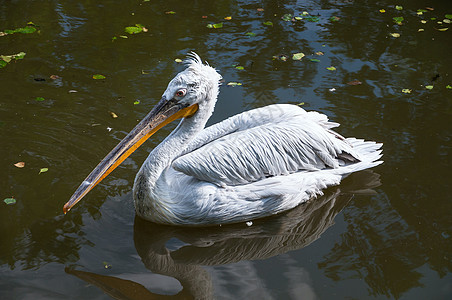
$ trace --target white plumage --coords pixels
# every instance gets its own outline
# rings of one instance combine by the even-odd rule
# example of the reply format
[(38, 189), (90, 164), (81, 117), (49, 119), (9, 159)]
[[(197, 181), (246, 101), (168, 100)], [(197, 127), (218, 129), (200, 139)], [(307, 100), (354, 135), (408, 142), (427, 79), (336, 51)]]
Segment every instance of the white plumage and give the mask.
[[(162, 98), (163, 105), (171, 100), (186, 106), (199, 105), (198, 109), (192, 116), (183, 118), (175, 130), (159, 145), (152, 151), (136, 176), (134, 187), (134, 199), (137, 214), (146, 219), (159, 223), (181, 225), (207, 225), (240, 222), (275, 214), (292, 208), (322, 193), (322, 189), (339, 183), (341, 179), (351, 173), (378, 165), (380, 161), (382, 144), (353, 138), (344, 138), (330, 129), (340, 125), (329, 121), (325, 115), (315, 112), (307, 112), (298, 106), (286, 104), (272, 105), (245, 112), (204, 129), (205, 124), (212, 113), (217, 98), (220, 75), (211, 67), (203, 63), (194, 53), (188, 61), (188, 68), (176, 76), (170, 83)], [(187, 92), (183, 97), (178, 97), (180, 90)]]

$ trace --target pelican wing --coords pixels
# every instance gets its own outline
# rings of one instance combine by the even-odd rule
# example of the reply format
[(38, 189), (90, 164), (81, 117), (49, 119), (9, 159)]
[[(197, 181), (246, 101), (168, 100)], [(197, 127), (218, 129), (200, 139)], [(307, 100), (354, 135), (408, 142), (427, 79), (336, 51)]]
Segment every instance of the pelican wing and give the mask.
[(214, 183), (221, 186), (247, 184), (267, 177), (290, 174), (301, 170), (312, 171), (327, 168), (336, 168), (347, 161), (351, 162), (359, 161), (359, 156), (344, 138), (330, 129), (340, 124), (329, 122), (325, 115), (314, 112), (307, 112), (298, 106), (280, 104), (261, 108), (242, 113), (205, 129), (185, 150), (182, 155), (173, 161), (172, 168), (198, 179)]

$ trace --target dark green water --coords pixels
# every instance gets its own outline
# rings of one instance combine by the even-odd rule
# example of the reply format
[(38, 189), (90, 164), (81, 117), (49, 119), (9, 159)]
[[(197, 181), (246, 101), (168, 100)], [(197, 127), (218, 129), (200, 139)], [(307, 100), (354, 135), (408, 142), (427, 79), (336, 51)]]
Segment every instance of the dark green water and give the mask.
[[(23, 59), (9, 62), (0, 73), (0, 299), (108, 299), (109, 295), (121, 299), (158, 299), (166, 294), (181, 298), (250, 299), (362, 299), (370, 298), (443, 299), (452, 297), (452, 204), (449, 193), (451, 185), (452, 111), (452, 75), (452, 28), (442, 21), (452, 10), (450, 1), (316, 1), (0, 1), (0, 30), (21, 28), (33, 21), (39, 31), (30, 34), (16, 33), (0, 37), (0, 56), (27, 52)], [(183, 66), (173, 61), (193, 50), (219, 70), (225, 79), (211, 124), (242, 111), (274, 103), (304, 103), (304, 109), (320, 111), (341, 124), (339, 132), (346, 136), (364, 137), (384, 143), (384, 164), (369, 172), (356, 173), (338, 187), (327, 190), (325, 196), (280, 216), (256, 221), (249, 227), (245, 224), (204, 229), (188, 229), (159, 226), (135, 218), (131, 192), (134, 176), (147, 155), (175, 126), (163, 129), (128, 159), (67, 215), (62, 215), (62, 207), (80, 183), (93, 168), (158, 101), (168, 82)], [(149, 31), (133, 35), (125, 34), (124, 27), (142, 23)], [(312, 18), (290, 21), (283, 20), (284, 15), (300, 16), (305, 10)], [(292, 61), (292, 53), (305, 53), (301, 61)], [(6, 205), (2, 199), (16, 198), (16, 204)], [(104, 80), (92, 80), (93, 74), (104, 74)], [(404, 17), (402, 25), (395, 24), (393, 17)], [(223, 28), (211, 29), (206, 25), (221, 23)], [(229, 87), (227, 82), (241, 82), (243, 86)], [(16, 162), (25, 162), (25, 168), (14, 167)], [(421, 15), (417, 15), (418, 8), (427, 10)], [(361, 84), (347, 84), (357, 79)], [(274, 57), (289, 57), (283, 61)]]

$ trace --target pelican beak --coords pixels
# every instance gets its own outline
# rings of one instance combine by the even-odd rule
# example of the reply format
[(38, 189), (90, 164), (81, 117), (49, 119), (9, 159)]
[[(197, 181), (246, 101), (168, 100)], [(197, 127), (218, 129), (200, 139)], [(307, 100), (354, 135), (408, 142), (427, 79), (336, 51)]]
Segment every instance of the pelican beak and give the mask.
[(106, 156), (87, 177), (81, 184), (63, 208), (64, 215), (89, 192), (93, 188), (118, 166), (132, 153), (150, 137), (161, 128), (177, 119), (192, 116), (198, 109), (198, 105), (196, 104), (190, 106), (178, 103), (176, 99), (167, 100), (163, 98), (144, 119)]

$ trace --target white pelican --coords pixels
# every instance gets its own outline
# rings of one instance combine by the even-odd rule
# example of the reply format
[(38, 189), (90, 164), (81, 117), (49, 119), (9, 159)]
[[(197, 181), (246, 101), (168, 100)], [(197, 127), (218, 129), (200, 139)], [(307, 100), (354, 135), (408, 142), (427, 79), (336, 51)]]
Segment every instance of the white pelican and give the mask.
[(152, 110), (99, 164), (82, 183), (63, 209), (66, 214), (73, 206), (155, 132), (167, 124), (177, 119), (183, 118), (172, 133), (151, 152), (136, 176), (133, 189), (135, 210), (140, 217), (157, 223), (179, 225), (206, 225), (232, 223), (260, 218), (286, 211), (320, 194), (326, 186), (338, 185), (342, 178), (353, 172), (373, 167), (381, 163), (381, 144), (354, 138), (345, 138), (330, 129), (340, 124), (329, 122), (327, 116), (316, 112), (307, 112), (298, 106), (286, 104), (275, 104), (241, 113), (207, 128), (205, 124), (213, 112), (219, 91), (220, 74), (212, 67), (203, 63), (197, 54), (193, 53), (186, 59), (187, 68), (171, 80), (159, 103)]

